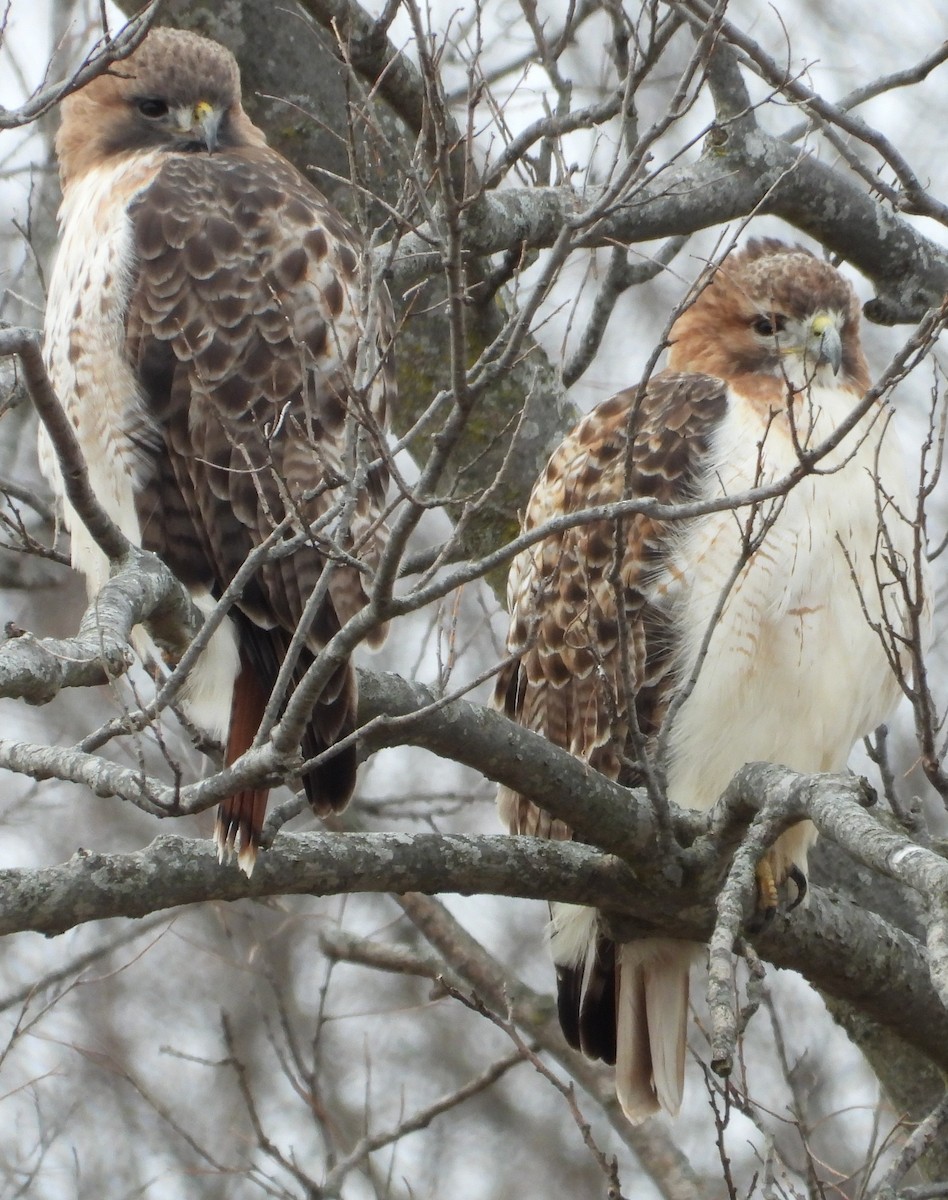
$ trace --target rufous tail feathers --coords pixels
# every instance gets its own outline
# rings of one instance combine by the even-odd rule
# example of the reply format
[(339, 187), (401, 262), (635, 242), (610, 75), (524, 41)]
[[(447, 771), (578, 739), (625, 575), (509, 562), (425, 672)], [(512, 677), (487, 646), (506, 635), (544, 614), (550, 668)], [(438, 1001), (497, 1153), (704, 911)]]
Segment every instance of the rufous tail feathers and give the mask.
[[(222, 801), (218, 808), (215, 831), (219, 860), (223, 863), (236, 853), (239, 866), (249, 877), (254, 867), (268, 801), (269, 787), (244, 789)], [(225, 753), (225, 765), (231, 765), (251, 746), (258, 731), (269, 697), (259, 678), (242, 657), (240, 670), (234, 685), (229, 733)]]
[[(222, 863), (235, 854), (240, 868), (250, 877), (253, 870), (261, 837), (270, 788), (264, 787), (239, 791), (219, 804), (215, 832), (219, 858)], [(339, 668), (315, 704), (311, 721), (304, 734), (301, 748), (304, 759), (314, 758), (348, 734), (355, 726), (356, 700), (355, 674), (347, 662)], [(269, 699), (269, 691), (261, 682), (259, 673), (241, 654), (241, 669), (235, 681), (225, 761), (228, 766), (236, 761), (254, 742)], [(357, 762), (356, 748), (353, 743), (308, 772), (302, 779), (307, 797), (318, 816), (325, 816), (344, 808), (354, 790)]]

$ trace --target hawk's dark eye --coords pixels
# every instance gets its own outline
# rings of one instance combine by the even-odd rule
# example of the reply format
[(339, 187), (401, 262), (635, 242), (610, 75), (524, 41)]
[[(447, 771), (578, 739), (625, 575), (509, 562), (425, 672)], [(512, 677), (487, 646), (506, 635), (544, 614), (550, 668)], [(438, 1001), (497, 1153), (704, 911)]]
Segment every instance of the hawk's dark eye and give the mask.
[(757, 316), (752, 323), (752, 327), (760, 336), (774, 336), (784, 332), (786, 325), (786, 319), (782, 314), (774, 313), (775, 314)]
[(145, 117), (149, 119), (157, 119), (167, 115), (169, 108), (167, 102), (159, 98), (153, 98), (149, 97), (138, 100), (137, 105), (139, 112)]

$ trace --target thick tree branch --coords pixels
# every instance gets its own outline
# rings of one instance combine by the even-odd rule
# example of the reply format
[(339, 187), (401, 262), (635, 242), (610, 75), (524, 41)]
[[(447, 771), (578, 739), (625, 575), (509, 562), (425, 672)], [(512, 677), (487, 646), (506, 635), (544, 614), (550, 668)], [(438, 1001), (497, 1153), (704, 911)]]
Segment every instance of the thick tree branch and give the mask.
[(631, 870), (615, 858), (588, 847), (498, 836), (470, 837), (429, 834), (318, 834), (283, 834), (276, 846), (261, 854), (250, 881), (234, 866), (220, 865), (213, 842), (163, 835), (140, 851), (127, 855), (99, 855), (80, 850), (66, 863), (37, 871), (0, 870), (0, 935), (28, 929), (47, 934), (59, 933), (84, 922), (119, 916), (137, 917), (183, 904), (284, 894), (330, 895), (356, 892), (446, 891), (544, 897), (549, 890), (549, 870), (565, 888), (564, 896), (583, 904), (599, 897), (621, 906), (635, 882)]
[[(29, 929), (49, 934), (61, 932), (82, 922), (118, 916), (139, 916), (181, 904), (285, 894), (329, 895), (357, 891), (444, 891), (522, 896), (601, 905), (663, 928), (663, 934), (702, 940), (709, 936), (712, 910), (707, 900), (675, 912), (683, 897), (675, 887), (644, 886), (628, 866), (589, 847), (526, 838), (375, 834), (285, 834), (274, 848), (262, 854), (252, 878), (218, 864), (213, 844), (163, 836), (137, 854), (108, 856), (79, 851), (67, 864), (38, 870), (0, 871), (0, 934)], [(948, 1015), (931, 986), (924, 953), (914, 939), (841, 898), (815, 889), (809, 909), (754, 939), (759, 951), (776, 965), (796, 969), (821, 988), (852, 1003), (920, 1049), (942, 1069), (948, 1069)]]
[[(625, 201), (620, 201), (588, 231), (578, 231), (577, 246), (626, 244), (686, 234), (741, 218), (753, 212), (781, 217), (853, 264), (872, 281), (879, 295), (866, 306), (866, 317), (881, 324), (920, 321), (926, 310), (939, 304), (948, 289), (948, 253), (867, 194), (857, 183), (783, 141), (758, 132), (741, 145), (727, 130), (697, 163), (667, 168)], [(465, 215), (465, 240), (472, 252), (484, 255), (504, 251), (512, 242), (531, 248), (551, 247), (565, 226), (576, 225), (583, 212), (595, 206), (600, 193), (591, 188), (582, 195), (566, 187), (505, 190), (487, 195), (477, 212)], [(425, 228), (402, 239), (394, 270), (399, 289), (437, 269), (441, 257), (431, 250), (431, 234)]]
[[(948, 292), (948, 254), (867, 193), (856, 181), (800, 152), (784, 139), (769, 136), (748, 114), (749, 99), (736, 66), (728, 66), (729, 54), (712, 55), (712, 76), (727, 148), (715, 143), (698, 163), (663, 169), (645, 188), (639, 188), (580, 244), (613, 245), (688, 234), (756, 211), (782, 217), (845, 258), (872, 280), (880, 295), (867, 308), (868, 318), (885, 324), (916, 321)], [(581, 196), (565, 188), (515, 189), (484, 196), (476, 208), (465, 214), (466, 247), (478, 254), (496, 253), (514, 245), (535, 248), (552, 246), (559, 231), (584, 208), (596, 206), (594, 189)], [(350, 61), (372, 83), (388, 89), (412, 128), (421, 128), (422, 82), (353, 0), (311, 0), (309, 10), (327, 25), (339, 22), (360, 52)], [(422, 230), (403, 241), (394, 270), (400, 289), (440, 269), (440, 255), (432, 251), (429, 231)], [(809, 90), (792, 80), (768, 59), (768, 81), (808, 103), (824, 103)], [(866, 128), (857, 118), (846, 118), (841, 107), (829, 106), (828, 118)], [(740, 40), (739, 32), (725, 21), (728, 37)]]
[(47, 704), (62, 688), (96, 686), (124, 674), (133, 659), (129, 646), (133, 626), (147, 622), (163, 645), (180, 653), (200, 625), (201, 617), (169, 569), (155, 555), (131, 549), (121, 566), (90, 603), (74, 637), (65, 639), (37, 638), (32, 633), (7, 627), (7, 639), (0, 644), (0, 696), (25, 699), (30, 704)]

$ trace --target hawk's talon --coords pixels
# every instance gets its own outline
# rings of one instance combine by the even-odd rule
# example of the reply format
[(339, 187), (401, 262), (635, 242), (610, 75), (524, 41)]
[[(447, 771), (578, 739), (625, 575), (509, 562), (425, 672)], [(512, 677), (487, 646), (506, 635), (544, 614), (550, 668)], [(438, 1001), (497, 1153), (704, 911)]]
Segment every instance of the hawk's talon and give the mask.
[(750, 917), (745, 924), (746, 931), (750, 934), (757, 934), (763, 932), (773, 921), (777, 911), (776, 907), (762, 907), (758, 906), (754, 913)]
[(791, 912), (803, 903), (808, 893), (808, 880), (806, 875), (796, 864), (792, 864), (788, 870), (787, 874), (787, 878), (792, 881), (796, 888), (796, 895), (788, 905), (788, 912)]
[(791, 912), (803, 902), (807, 894), (808, 886), (806, 874), (795, 864), (791, 864), (787, 867), (785, 876), (779, 883), (774, 873), (773, 866), (769, 856), (762, 859), (756, 869), (757, 898), (756, 911), (747, 923), (748, 933), (759, 933), (772, 922), (780, 906), (779, 889), (789, 880), (795, 885), (796, 893), (792, 900), (786, 902), (786, 912)]

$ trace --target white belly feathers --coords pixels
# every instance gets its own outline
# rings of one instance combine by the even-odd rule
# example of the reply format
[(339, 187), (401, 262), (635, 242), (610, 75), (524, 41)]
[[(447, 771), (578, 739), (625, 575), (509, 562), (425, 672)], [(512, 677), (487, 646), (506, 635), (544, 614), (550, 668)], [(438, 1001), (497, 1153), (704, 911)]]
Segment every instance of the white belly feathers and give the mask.
[[(680, 651), (679, 687), (692, 676), (706, 642), (706, 652), (691, 693), (676, 716), (668, 742), (667, 778), (669, 799), (684, 807), (709, 808), (742, 764), (758, 759), (779, 762), (803, 772), (843, 770), (853, 744), (889, 715), (900, 693), (879, 635), (869, 624), (886, 618), (900, 630), (897, 588), (892, 589), (879, 535), (880, 512), (892, 544), (908, 565), (912, 560), (913, 531), (902, 515), (913, 511), (901, 456), (886, 410), (875, 411), (783, 499), (765, 502), (754, 515), (748, 507), (697, 520), (681, 536), (672, 561), (682, 630), (690, 631)], [(734, 393), (713, 444), (705, 496), (733, 495), (780, 479), (796, 466), (798, 457), (781, 415), (769, 427), (760, 409)], [(857, 403), (853, 392), (813, 387), (807, 444), (811, 449), (835, 429)], [(771, 516), (775, 519), (763, 542), (727, 589), (747, 531), (753, 536)], [(760, 429), (760, 440), (747, 438), (751, 429)]]
[[(137, 384), (124, 353), (125, 323), (133, 265), (132, 230), (126, 211), (127, 198), (146, 184), (154, 173), (154, 164), (136, 158), (130, 166), (89, 171), (66, 191), (60, 213), (61, 241), (50, 282), (46, 316), (45, 357), (53, 387), (70, 417), (83, 450), (91, 485), (100, 501), (130, 540), (141, 541), (134, 501), (135, 454), (125, 434), (130, 413), (142, 410)], [(65, 522), (72, 535), (72, 564), (86, 576), (91, 594), (108, 578), (108, 564), (63, 496), (62, 476), (45, 428), (39, 429), (39, 465), (63, 504)]]

